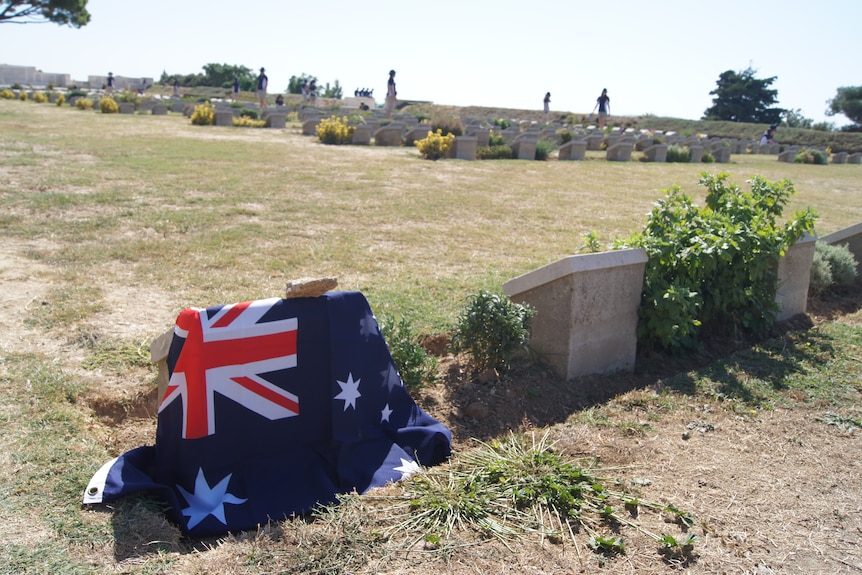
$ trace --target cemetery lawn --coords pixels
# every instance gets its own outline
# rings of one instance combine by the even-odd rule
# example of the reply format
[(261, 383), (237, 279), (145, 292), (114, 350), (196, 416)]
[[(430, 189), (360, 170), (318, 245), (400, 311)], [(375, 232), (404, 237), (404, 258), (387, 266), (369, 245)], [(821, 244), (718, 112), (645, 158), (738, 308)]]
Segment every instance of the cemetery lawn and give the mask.
[[(854, 165), (782, 165), (770, 156), (735, 156), (729, 165), (610, 163), (595, 155), (584, 162), (422, 161), (415, 149), (323, 146), (291, 124), (284, 130), (196, 127), (180, 116), (117, 116), (0, 99), (0, 523), (0, 573), (328, 573), (518, 573), (537, 574), (600, 573), (857, 573), (862, 570), (862, 408), (862, 284), (811, 300), (808, 315), (777, 326), (759, 339), (713, 340), (695, 357), (643, 356), (634, 374), (590, 377), (566, 384), (541, 367), (519, 361), (499, 383), (478, 384), (463, 358), (446, 354), (445, 338), (467, 296), (584, 248), (584, 234), (594, 231), (605, 244), (639, 230), (659, 192), (675, 184), (701, 199), (696, 183), (701, 169), (725, 170), (742, 187), (749, 176), (793, 180), (797, 193), (787, 213), (810, 206), (819, 213), (818, 233), (825, 234), (862, 221), (862, 169)], [(365, 292), (377, 316), (408, 317), (440, 359), (440, 380), (413, 393), (419, 405), (453, 429), (454, 460), (427, 473), (444, 479), (474, 464), (483, 445), (509, 444), (510, 431), (592, 473), (629, 498), (610, 517), (590, 516), (584, 529), (547, 536), (527, 531), (497, 539), (466, 524), (451, 530), (394, 531), (397, 502), (419, 484), (412, 480), (343, 503), (308, 520), (292, 519), (216, 540), (186, 540), (162, 517), (157, 500), (135, 496), (101, 508), (80, 507), (82, 489), (100, 464), (126, 450), (155, 441), (155, 370), (149, 363), (149, 342), (169, 328), (180, 309), (280, 295), (287, 279), (338, 276), (341, 288)], [(649, 533), (679, 541), (693, 533), (694, 548), (658, 543)], [(449, 503), (465, 501), (451, 492)]]

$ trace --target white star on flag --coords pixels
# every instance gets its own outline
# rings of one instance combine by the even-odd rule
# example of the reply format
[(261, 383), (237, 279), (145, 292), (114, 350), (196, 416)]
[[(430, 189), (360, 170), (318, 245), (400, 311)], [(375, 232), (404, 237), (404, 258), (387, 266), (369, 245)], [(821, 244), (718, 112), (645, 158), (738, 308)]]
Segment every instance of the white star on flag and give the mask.
[(390, 422), (389, 417), (393, 412), (393, 410), (389, 408), (388, 402), (381, 412), (381, 424), (383, 421)]
[(403, 458), (399, 458), (402, 464), (398, 467), (392, 468), (396, 471), (399, 471), (402, 475), (401, 480), (405, 479), (416, 473), (420, 473), (422, 470), (418, 463), (413, 460), (407, 460)]
[(188, 529), (192, 529), (209, 515), (213, 515), (223, 524), (227, 524), (224, 512), (224, 503), (237, 504), (243, 504), (248, 499), (240, 499), (227, 492), (228, 485), (232, 474), (228, 475), (211, 489), (205, 478), (202, 468), (199, 469), (195, 482), (194, 494), (190, 493), (177, 484), (178, 489), (189, 504), (189, 507), (182, 509), (182, 515), (189, 517)]
[(354, 382), (352, 377), (352, 373), (349, 373), (348, 379), (345, 383), (337, 379), (337, 382), (341, 388), (342, 392), (335, 396), (334, 399), (344, 401), (344, 411), (346, 411), (349, 406), (356, 409), (356, 401), (361, 395), (357, 389), (362, 379), (358, 379)]

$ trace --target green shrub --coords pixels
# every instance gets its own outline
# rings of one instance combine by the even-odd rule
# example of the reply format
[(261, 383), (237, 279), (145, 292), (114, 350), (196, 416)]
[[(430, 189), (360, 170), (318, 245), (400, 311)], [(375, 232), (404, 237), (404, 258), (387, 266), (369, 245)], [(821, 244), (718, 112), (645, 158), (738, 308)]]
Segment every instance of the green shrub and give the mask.
[(501, 133), (498, 133), (493, 130), (489, 130), (489, 147), (502, 146), (506, 145), (505, 139)]
[(536, 312), (534, 308), (513, 302), (504, 295), (483, 290), (469, 298), (467, 305), (461, 311), (452, 336), (451, 345), (454, 352), (468, 352), (477, 370), (481, 372), (492, 368), (502, 372), (508, 369), (510, 361), (516, 351), (525, 347), (529, 340), (530, 323)]
[(27, 101), (28, 99), (28, 95), (26, 91), (22, 90), (19, 93), (19, 99), (22, 101)]
[(13, 92), (9, 89), (2, 89), (4, 90), (0, 90), (0, 99), (5, 99), (10, 100), (15, 98), (15, 96)]
[(20, 83), (16, 82), (9, 87), (13, 90), (22, 90), (23, 88)]
[(409, 389), (417, 389), (428, 383), (434, 383), (438, 377), (438, 363), (436, 358), (427, 354), (419, 342), (418, 336), (411, 324), (406, 318), (401, 317), (398, 321), (381, 318), (380, 322), (380, 328), (403, 383)]
[(494, 120), (494, 125), (500, 127), (501, 129), (505, 129), (511, 126), (510, 122), (508, 120), (501, 118)]
[(75, 103), (76, 108), (82, 110), (88, 110), (92, 109), (94, 105), (93, 101), (88, 98), (81, 97), (76, 100)]
[(815, 249), (810, 278), (810, 288), (815, 292), (819, 292), (834, 286), (852, 286), (856, 280), (858, 262), (853, 254), (846, 245), (833, 245), (818, 240), (815, 244)]
[(803, 149), (798, 152), (794, 158), (794, 163), (799, 163), (819, 165), (824, 165), (827, 163), (825, 154), (819, 150), (813, 150)]
[(437, 160), (441, 158), (447, 157), (456, 137), (455, 134), (450, 133), (444, 136), (439, 128), (436, 132), (430, 132), (426, 138), (416, 141), (415, 144), (423, 158), (433, 160)]
[(701, 161), (703, 163), (714, 163), (715, 161), (715, 157), (709, 152), (704, 152), (702, 156)]
[(484, 146), (477, 147), (477, 159), (482, 160), (507, 159), (514, 159), (514, 152), (510, 146), (503, 144), (502, 145)]
[(70, 99), (74, 97), (85, 97), (88, 95), (85, 91), (79, 90), (72, 90), (67, 92), (67, 98)]
[(115, 100), (122, 103), (132, 103), (139, 106), (141, 100), (137, 93), (133, 92), (127, 88), (121, 92), (116, 95)]
[(240, 111), (240, 117), (247, 118), (254, 120), (259, 119), (258, 111), (246, 108), (242, 108)]
[(561, 130), (557, 133), (560, 135), (561, 143), (561, 144), (565, 144), (569, 142), (573, 139), (573, 133), (567, 130)]
[(353, 135), (355, 131), (355, 126), (350, 125), (346, 116), (340, 118), (334, 115), (329, 118), (323, 119), (316, 127), (316, 132), (320, 142), (329, 145), (343, 145), (352, 143)]
[(119, 104), (110, 97), (102, 97), (99, 101), (99, 108), (101, 112), (105, 114), (114, 113), (119, 113)]
[(446, 115), (438, 115), (431, 119), (431, 131), (433, 132), (440, 131), (443, 136), (451, 135), (458, 136), (463, 135), (463, 126), (460, 119)]
[(35, 93), (33, 97), (33, 101), (36, 103), (44, 103), (48, 102), (48, 97), (46, 94), (42, 93)]
[(556, 148), (555, 143), (551, 141), (546, 139), (541, 139), (537, 141), (535, 155), (535, 160), (542, 161), (547, 160), (551, 153)]
[(65, 102), (65, 98), (64, 94), (59, 94), (55, 102), (58, 107), (62, 107)]
[(670, 145), (667, 151), (666, 162), (673, 163), (685, 163), (690, 162), (690, 150), (687, 148), (675, 145)]
[(702, 174), (699, 184), (707, 188), (706, 207), (697, 207), (677, 186), (665, 191), (666, 197), (655, 204), (643, 231), (620, 244), (643, 248), (648, 256), (639, 315), (638, 338), (640, 345), (678, 351), (697, 348), (702, 327), (710, 333), (758, 332), (773, 324), (777, 309), (775, 298), (777, 277), (776, 272), (779, 256), (806, 233), (812, 231), (816, 216), (809, 210), (798, 212), (781, 227), (776, 223), (794, 190), (791, 182), (784, 180), (773, 184), (758, 176), (750, 180), (751, 192), (743, 192), (736, 185), (727, 183), (727, 173), (715, 175)]
[(208, 101), (203, 103), (196, 106), (191, 116), (191, 124), (196, 125), (215, 125), (215, 106)]

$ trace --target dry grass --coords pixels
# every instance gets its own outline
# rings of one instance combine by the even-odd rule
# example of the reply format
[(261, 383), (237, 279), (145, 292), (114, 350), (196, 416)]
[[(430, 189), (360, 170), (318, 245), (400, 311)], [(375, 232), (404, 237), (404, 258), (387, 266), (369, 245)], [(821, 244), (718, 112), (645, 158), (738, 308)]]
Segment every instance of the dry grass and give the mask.
[[(670, 503), (696, 516), (693, 532), (701, 538), (693, 558), (663, 558), (652, 538), (624, 529), (627, 553), (613, 558), (594, 553), (578, 533), (573, 541), (536, 536), (512, 545), (463, 528), (438, 543), (417, 532), (386, 538), (391, 500), (353, 497), (313, 521), (291, 520), (222, 539), (187, 542), (148, 499), (128, 498), (112, 508), (80, 510), (77, 496), (91, 473), (111, 455), (153, 441), (154, 421), (148, 413), (155, 373), (137, 363), (137, 347), (168, 328), (180, 308), (279, 294), (287, 278), (338, 275), (341, 288), (365, 291), (376, 311), (409, 315), (425, 333), (445, 330), (467, 295), (581, 249), (585, 232), (594, 231), (606, 242), (639, 229), (659, 190), (676, 183), (694, 194), (700, 166), (606, 163), (594, 154), (588, 162), (425, 162), (410, 148), (326, 147), (300, 135), (295, 124), (284, 131), (192, 127), (184, 117), (110, 116), (0, 100), (0, 228), (5, 248), (0, 251), (0, 487), (0, 572), (103, 573), (480, 573), (727, 573), (852, 573), (862, 570), (859, 435), (818, 420), (827, 410), (859, 418), (852, 398), (860, 392), (858, 289), (828, 319), (841, 320), (848, 331), (815, 337), (816, 354), (792, 356), (832, 396), (811, 398), (804, 381), (776, 398), (772, 409), (685, 392), (673, 375), (681, 370), (684, 381), (710, 380), (687, 363), (650, 363), (635, 375), (584, 379), (575, 390), (543, 370), (519, 365), (504, 383), (490, 388), (472, 382), (456, 358), (441, 358), (442, 381), (419, 394), (416, 401), (454, 430), (456, 454), (470, 449), (474, 437), (490, 442), (510, 429), (550, 431), (557, 451), (573, 461), (597, 465), (642, 499)], [(737, 157), (726, 168), (740, 184), (750, 175), (793, 179), (799, 194), (791, 208), (811, 205), (822, 215), (818, 228), (824, 234), (862, 220), (859, 166), (790, 166), (765, 157)], [(788, 350), (806, 347), (779, 333), (777, 342), (760, 355), (774, 361), (738, 369), (735, 384), (758, 385)], [(678, 529), (667, 515), (644, 511), (637, 519), (654, 534)], [(476, 401), (486, 406), (489, 417), (479, 422), (463, 414)], [(120, 365), (97, 358), (108, 349)], [(701, 361), (720, 358), (717, 349)]]

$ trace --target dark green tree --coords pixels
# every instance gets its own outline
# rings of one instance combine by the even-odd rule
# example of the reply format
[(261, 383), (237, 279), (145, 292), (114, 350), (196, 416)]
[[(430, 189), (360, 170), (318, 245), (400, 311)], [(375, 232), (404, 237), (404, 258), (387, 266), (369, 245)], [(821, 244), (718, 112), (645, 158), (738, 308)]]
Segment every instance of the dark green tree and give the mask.
[(813, 125), (813, 120), (802, 115), (801, 109), (791, 109), (784, 112), (783, 124), (788, 127), (795, 128), (812, 129)]
[(716, 89), (709, 93), (714, 96), (713, 105), (704, 112), (703, 120), (716, 120), (776, 124), (780, 122), (783, 109), (771, 106), (777, 102), (777, 90), (769, 88), (777, 77), (759, 79), (754, 76), (755, 70), (749, 68), (741, 72), (736, 72), (728, 70), (720, 74)]
[(323, 98), (328, 98), (341, 99), (343, 95), (342, 87), (340, 85), (338, 80), (336, 79), (333, 86), (330, 87), (330, 84), (327, 82), (322, 93)]
[(299, 77), (292, 75), (289, 81), (287, 93), (292, 94), (302, 94), (301, 85), (303, 81), (309, 83), (313, 81), (317, 82), (317, 77), (309, 75), (302, 73)]
[(862, 125), (862, 86), (856, 86), (854, 87), (841, 87), (837, 89), (837, 93), (835, 97), (827, 101), (829, 107), (826, 112), (829, 117), (841, 113), (857, 125)]
[(203, 66), (204, 74), (204, 85), (225, 88), (230, 88), (235, 78), (240, 80), (241, 89), (248, 90), (254, 85), (255, 76), (249, 67), (223, 64), (210, 63)]
[(33, 0), (29, 1), (15, 0), (0, 0), (0, 23), (26, 23), (49, 22), (79, 28), (89, 23), (90, 15), (86, 8), (87, 0)]

